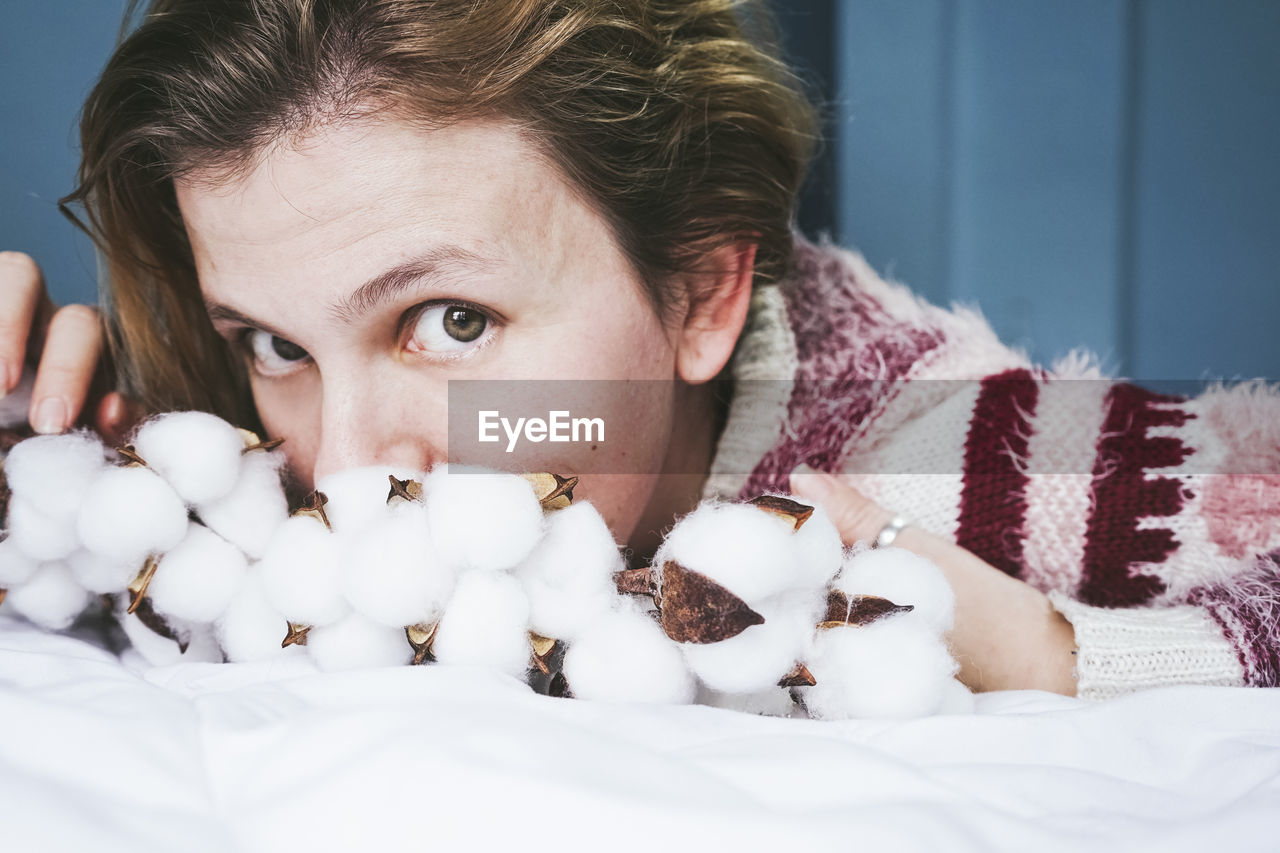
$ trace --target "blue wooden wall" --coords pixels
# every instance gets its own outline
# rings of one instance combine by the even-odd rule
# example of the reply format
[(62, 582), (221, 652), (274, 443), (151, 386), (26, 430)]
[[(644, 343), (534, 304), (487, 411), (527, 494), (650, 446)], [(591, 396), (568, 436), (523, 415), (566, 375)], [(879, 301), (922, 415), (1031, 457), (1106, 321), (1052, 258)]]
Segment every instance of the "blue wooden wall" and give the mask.
[(1006, 340), (1024, 344), (1044, 360), (1084, 343), (1114, 369), (1143, 380), (1280, 375), (1280, 2), (1263, 0), (844, 0), (833, 7), (840, 41), (834, 71), (835, 171), (840, 188), (834, 225), (842, 241), (862, 249), (872, 262), (936, 300), (977, 302)]
[[(1096, 349), (1113, 369), (1143, 379), (1280, 375), (1280, 0), (775, 0), (789, 49), (830, 102), (827, 153), (806, 199), (805, 227), (828, 230), (876, 264), (935, 300), (978, 302), (1005, 338), (1048, 360), (1080, 344)], [(94, 300), (93, 255), (56, 211), (55, 200), (73, 186), (75, 113), (114, 41), (125, 0), (5, 0), (0, 37), (0, 246), (30, 251), (44, 264), (56, 299)]]

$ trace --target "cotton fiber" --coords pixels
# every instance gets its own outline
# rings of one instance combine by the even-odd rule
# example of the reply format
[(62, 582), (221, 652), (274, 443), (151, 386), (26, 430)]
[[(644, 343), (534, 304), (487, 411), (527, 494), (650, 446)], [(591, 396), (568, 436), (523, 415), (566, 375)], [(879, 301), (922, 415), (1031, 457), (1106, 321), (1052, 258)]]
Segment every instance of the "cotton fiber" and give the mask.
[(440, 560), (427, 527), (421, 504), (402, 504), (384, 512), (384, 517), (365, 528), (361, 534), (346, 537), (342, 583), (345, 596), (355, 609), (373, 620), (388, 626), (399, 627), (436, 621), (453, 588), (454, 576)]
[(59, 517), (50, 516), (16, 493), (10, 500), (8, 513), (9, 539), (17, 549), (28, 556), (40, 561), (61, 560), (77, 549), (78, 543), (75, 515)]
[(280, 479), (279, 468), (283, 461), (282, 454), (255, 450), (245, 455), (241, 463), (239, 479), (228, 493), (214, 500), (198, 504), (197, 513), (206, 526), (253, 558), (261, 558), (273, 533), (288, 517), (288, 504)]
[(889, 547), (880, 549), (852, 549), (834, 586), (849, 595), (872, 595), (888, 599), (896, 603), (913, 605), (915, 616), (922, 617), (936, 634), (943, 635), (951, 630), (954, 619), (954, 594), (944, 574), (933, 562), (906, 549)]
[(204, 412), (191, 411), (163, 414), (140, 425), (133, 441), (134, 449), (147, 465), (163, 477), (186, 503), (195, 505), (216, 500), (231, 491), (239, 477), (244, 440), (239, 430), (217, 416)]
[(549, 515), (546, 535), (533, 552), (515, 571), (530, 598), (530, 628), (543, 636), (572, 640), (589, 621), (609, 610), (617, 596), (612, 574), (626, 567), (611, 533), (597, 510), (588, 503), (578, 503)]
[(431, 649), (437, 661), (445, 664), (487, 667), (518, 677), (523, 676), (529, 665), (531, 649), (528, 633), (529, 605), (519, 581), (507, 573), (470, 572), (459, 577), (456, 589), (440, 621)]
[(383, 466), (371, 466), (343, 470), (327, 475), (316, 484), (317, 489), (328, 498), (323, 510), (337, 533), (348, 533), (362, 530), (383, 517), (390, 488), (390, 476), (400, 479), (421, 479), (422, 473)]
[(81, 548), (69, 555), (65, 562), (78, 583), (91, 592), (97, 594), (110, 594), (124, 591), (144, 567), (135, 563), (124, 563), (111, 560), (86, 549)]
[(65, 565), (59, 562), (50, 562), (42, 564), (37, 572), (24, 584), (9, 590), (6, 600), (17, 612), (38, 625), (49, 630), (60, 630), (68, 628), (89, 602), (89, 593), (78, 584)]
[(352, 613), (330, 625), (313, 628), (308, 634), (305, 648), (317, 665), (327, 671), (336, 671), (385, 666), (399, 666), (409, 663), (413, 656), (413, 651), (402, 628), (395, 628), (375, 622), (358, 613)]
[(937, 713), (952, 689), (951, 684), (957, 668), (944, 643), (924, 618), (913, 613), (899, 613), (859, 627), (843, 626), (818, 631), (806, 663), (816, 682), (815, 686), (799, 688), (811, 716), (823, 719), (918, 717)]
[(79, 514), (77, 527), (81, 544), (94, 552), (120, 563), (133, 563), (140, 567), (148, 555), (162, 553), (177, 545), (186, 535), (188, 513), (182, 499), (159, 475), (145, 467), (110, 468), (95, 479), (89, 488)]
[(737, 693), (758, 692), (774, 686), (795, 667), (805, 653), (820, 613), (819, 602), (810, 594), (799, 592), (768, 598), (756, 607), (764, 618), (763, 624), (750, 626), (734, 637), (717, 642), (701, 644), (683, 643), (678, 645), (689, 667), (703, 683), (714, 690)]
[(248, 570), (247, 560), (240, 550), (203, 526), (192, 524), (184, 541), (163, 555), (147, 589), (147, 594), (157, 612), (196, 622), (212, 622), (226, 609), (243, 584)]
[(20, 442), (14, 446), (4, 461), (4, 471), (11, 491), (43, 515), (57, 519), (74, 518), (78, 512), (87, 487), (106, 466), (105, 450), (100, 440), (92, 433), (85, 430), (58, 435), (36, 436)]
[(840, 534), (824, 509), (819, 505), (814, 505), (812, 514), (792, 535), (792, 544), (798, 553), (797, 567), (803, 577), (803, 582), (809, 585), (823, 587), (830, 583), (840, 569), (842, 563), (844, 548)]
[(17, 547), (11, 537), (0, 542), (0, 588), (10, 588), (27, 582), (39, 567), (39, 561), (25, 554)]
[(323, 626), (337, 621), (349, 613), (351, 608), (342, 592), (342, 555), (339, 540), (317, 519), (305, 516), (299, 516), (287, 520), (273, 535), (261, 561), (256, 568), (261, 577), (265, 594), (270, 604), (290, 621), (315, 626)]
[(482, 473), (455, 466), (432, 473), (424, 484), (429, 523), (438, 554), (444, 563), (460, 571), (471, 569), (490, 571), (511, 569), (529, 556), (543, 533), (543, 511), (531, 485), (521, 477), (507, 474)]
[(704, 687), (699, 688), (697, 700), (700, 704), (764, 716), (781, 717), (790, 717), (796, 713), (797, 707), (791, 695), (790, 689), (776, 686), (748, 693), (724, 693)]
[(749, 603), (763, 599), (789, 588), (796, 583), (796, 552), (791, 539), (794, 534), (759, 509), (750, 505), (706, 502), (675, 525), (654, 557), (655, 568), (673, 559), (685, 568), (709, 577)]
[(298, 653), (295, 645), (282, 650), (281, 645), (287, 631), (287, 620), (267, 602), (258, 578), (250, 572), (238, 593), (215, 623), (219, 642), (228, 659), (234, 662), (246, 662), (266, 659), (286, 653)]
[(564, 673), (574, 697), (599, 701), (681, 704), (692, 703), (696, 694), (696, 683), (677, 648), (650, 617), (623, 601), (619, 608), (596, 620), (567, 649), (564, 659)]

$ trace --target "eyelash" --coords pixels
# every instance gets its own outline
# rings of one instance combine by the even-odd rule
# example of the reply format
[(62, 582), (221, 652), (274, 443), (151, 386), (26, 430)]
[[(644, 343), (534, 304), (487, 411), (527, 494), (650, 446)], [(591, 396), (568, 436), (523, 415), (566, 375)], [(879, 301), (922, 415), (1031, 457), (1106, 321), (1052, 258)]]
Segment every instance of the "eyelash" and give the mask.
[[(485, 318), (486, 328), (476, 345), (452, 355), (434, 355), (416, 353), (436, 362), (450, 362), (465, 358), (487, 347), (497, 329), (504, 325), (505, 321), (492, 310), (466, 300), (448, 299), (436, 299), (416, 305), (404, 313), (397, 326), (397, 338), (401, 349), (405, 349), (409, 342), (408, 337), (421, 319), (422, 315), (433, 308), (444, 306), (461, 308), (478, 313)], [(291, 370), (285, 373), (264, 373), (258, 369), (251, 336), (263, 330), (245, 326), (234, 333), (233, 346), (249, 364), (250, 368), (261, 377), (271, 379), (284, 378), (297, 371)], [(307, 358), (297, 361), (299, 369), (312, 360), (309, 352)]]

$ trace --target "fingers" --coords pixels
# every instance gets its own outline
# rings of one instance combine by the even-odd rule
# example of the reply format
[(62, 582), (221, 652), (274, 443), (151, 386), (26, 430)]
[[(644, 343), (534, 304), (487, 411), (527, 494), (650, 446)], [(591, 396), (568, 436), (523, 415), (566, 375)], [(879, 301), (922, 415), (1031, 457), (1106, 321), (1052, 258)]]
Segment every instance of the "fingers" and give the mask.
[(803, 464), (793, 472), (790, 479), (793, 495), (821, 504), (835, 525), (845, 543), (851, 544), (857, 541), (873, 540), (884, 526), (892, 520), (892, 514), (858, 491), (829, 474), (817, 471)]
[(137, 404), (119, 392), (112, 391), (104, 396), (98, 404), (93, 420), (94, 426), (109, 444), (117, 445), (125, 443), (128, 436), (143, 416), (144, 412)]
[(30, 423), (36, 432), (46, 434), (61, 432), (74, 423), (84, 406), (94, 374), (100, 361), (103, 344), (103, 330), (98, 312), (89, 306), (69, 305), (57, 310), (50, 322), (37, 371), (30, 413)]
[(0, 252), (0, 396), (9, 393), (18, 385), (34, 326), (38, 326), (39, 314), (47, 313), (49, 307), (41, 271), (32, 258), (20, 252)]

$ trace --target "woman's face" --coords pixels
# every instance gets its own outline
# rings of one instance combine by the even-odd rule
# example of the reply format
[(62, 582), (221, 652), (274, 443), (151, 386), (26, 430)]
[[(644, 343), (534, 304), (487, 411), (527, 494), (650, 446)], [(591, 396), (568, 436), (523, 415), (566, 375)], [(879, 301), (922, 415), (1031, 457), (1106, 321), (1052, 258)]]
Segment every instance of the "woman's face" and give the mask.
[(430, 131), (386, 119), (332, 125), (295, 144), (274, 147), (250, 173), (228, 181), (197, 172), (177, 184), (177, 197), (193, 250), (202, 292), (215, 328), (244, 355), (259, 415), (270, 435), (281, 437), (294, 475), (307, 489), (328, 472), (374, 463), (423, 470), (447, 458), (447, 381), (473, 379), (623, 379), (667, 382), (590, 384), (574, 406), (604, 420), (611, 440), (593, 450), (590, 444), (538, 445), (537, 469), (584, 474), (580, 494), (592, 499), (621, 539), (629, 537), (654, 489), (655, 476), (617, 472), (659, 472), (674, 449), (676, 337), (663, 326), (605, 222), (511, 126), (498, 122), (469, 122)]

